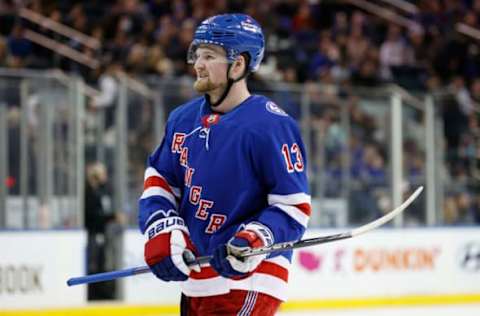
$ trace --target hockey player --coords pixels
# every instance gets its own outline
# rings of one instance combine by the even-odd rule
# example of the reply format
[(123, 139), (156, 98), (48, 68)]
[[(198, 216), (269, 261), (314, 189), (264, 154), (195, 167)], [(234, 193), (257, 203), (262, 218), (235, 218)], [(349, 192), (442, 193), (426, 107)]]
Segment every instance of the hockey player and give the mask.
[[(226, 14), (212, 17), (202, 22), (197, 28), (188, 53), (188, 61), (192, 63), (197, 75), (194, 88), (205, 96), (196, 98), (174, 110), (169, 117), (163, 141), (149, 158), (145, 174), (144, 191), (139, 202), (139, 227), (146, 237), (145, 260), (155, 275), (165, 281), (182, 281), (181, 315), (274, 315), (281, 302), (285, 300), (291, 251), (241, 258), (237, 255), (249, 247), (263, 247), (274, 243), (301, 239), (310, 215), (310, 197), (308, 193), (304, 145), (296, 122), (268, 98), (260, 95), (251, 95), (247, 89), (246, 76), (258, 69), (264, 54), (264, 36), (258, 23), (249, 16), (241, 14)], [(210, 265), (203, 267), (186, 265), (185, 256), (213, 255)]]

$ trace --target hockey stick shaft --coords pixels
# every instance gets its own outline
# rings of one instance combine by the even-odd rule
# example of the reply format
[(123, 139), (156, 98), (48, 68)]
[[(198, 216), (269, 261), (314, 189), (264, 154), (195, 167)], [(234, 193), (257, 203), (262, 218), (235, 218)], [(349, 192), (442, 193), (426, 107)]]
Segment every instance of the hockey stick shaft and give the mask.
[(116, 279), (145, 273), (150, 272), (150, 268), (147, 266), (140, 266), (138, 267), (130, 268), (108, 272), (94, 274), (78, 277), (71, 278), (67, 280), (67, 285), (70, 286), (84, 284), (100, 282), (114, 280)]
[[(296, 241), (292, 241), (274, 244), (268, 247), (254, 248), (242, 253), (242, 257), (247, 257), (275, 252), (307, 247), (350, 238), (360, 235), (375, 229), (385, 224), (401, 213), (419, 196), (423, 189), (423, 186), (419, 186), (411, 196), (395, 209), (376, 220), (347, 232)], [(148, 265), (120, 270), (83, 276), (69, 279), (67, 282), (68, 286), (106, 281), (150, 272)], [(187, 265), (199, 265), (204, 266), (208, 264), (212, 256), (197, 257), (194, 261), (187, 260)]]
[[(243, 253), (242, 256), (246, 257), (268, 253), (277, 251), (281, 251), (306, 247), (351, 238), (366, 233), (379, 227), (385, 224), (404, 211), (420, 194), (423, 190), (423, 186), (420, 186), (398, 207), (381, 217), (371, 222), (347, 232), (313, 238), (275, 244), (269, 247), (257, 248), (250, 249)], [(197, 258), (198, 262), (202, 257)]]

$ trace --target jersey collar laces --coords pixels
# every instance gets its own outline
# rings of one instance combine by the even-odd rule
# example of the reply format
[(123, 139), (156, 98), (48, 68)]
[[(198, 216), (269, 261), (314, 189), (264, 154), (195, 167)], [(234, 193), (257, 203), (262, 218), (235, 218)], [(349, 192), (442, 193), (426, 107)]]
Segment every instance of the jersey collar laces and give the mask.
[(211, 127), (212, 126), (216, 124), (220, 121), (220, 115), (218, 114), (207, 114), (202, 117), (201, 122), (201, 126), (199, 126), (192, 130), (192, 131), (185, 135), (185, 139), (188, 137), (192, 136), (194, 134), (198, 131), (199, 131), (199, 137), (205, 139), (205, 147), (208, 152), (209, 148), (209, 142)]
[(209, 149), (209, 142), (210, 128), (208, 127), (202, 127), (200, 130), (199, 137), (205, 139), (205, 147), (208, 152)]

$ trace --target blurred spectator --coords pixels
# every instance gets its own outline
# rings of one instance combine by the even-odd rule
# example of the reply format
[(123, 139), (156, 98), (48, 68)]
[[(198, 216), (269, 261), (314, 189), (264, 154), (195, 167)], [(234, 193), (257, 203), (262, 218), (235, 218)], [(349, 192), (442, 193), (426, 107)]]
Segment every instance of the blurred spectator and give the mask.
[(359, 69), (360, 65), (367, 55), (368, 50), (372, 48), (370, 42), (364, 35), (364, 30), (362, 25), (357, 26), (351, 26), (349, 34), (346, 41), (346, 57), (350, 65), (354, 69)]
[(279, 104), (281, 102), (283, 109), (291, 116), (296, 119), (300, 119), (301, 115), (301, 111), (300, 104), (299, 95), (295, 92), (290, 91), (290, 90), (286, 84), (295, 84), (298, 80), (297, 73), (294, 65), (290, 64), (281, 65), (280, 73), (281, 75), (281, 79), (278, 83), (274, 93), (273, 100), (279, 100)]
[[(272, 80), (277, 88), (271, 96), (295, 118), (301, 118), (301, 101), (297, 93), (289, 91), (289, 84), (301, 84), (311, 101), (313, 134), (311, 147), (315, 162), (321, 163), (319, 144), (325, 144), (326, 170), (339, 184), (330, 186), (332, 195), (337, 196), (342, 189), (340, 181), (346, 164), (339, 161), (349, 155), (349, 175), (356, 181), (379, 183), (385, 180), (388, 161), (384, 152), (388, 145), (384, 114), (368, 111), (350, 91), (352, 86), (376, 86), (393, 82), (411, 91), (443, 92), (451, 96), (438, 98), (435, 108), (442, 116), (446, 146), (447, 174), (455, 183), (479, 170), (480, 149), (479, 107), (480, 101), (480, 45), (455, 31), (455, 23), (460, 22), (479, 29), (480, 0), (463, 1), (445, 0), (414, 1), (420, 11), (407, 17), (412, 23), (406, 28), (360, 11), (353, 5), (329, 1), (242, 1), (138, 0), (74, 2), (30, 1), (26, 5), (31, 9), (94, 37), (101, 42), (102, 48), (98, 52), (83, 46), (75, 39), (64, 38), (38, 25), (34, 30), (63, 43), (90, 57), (108, 56), (100, 69), (93, 71), (75, 62), (66, 62), (64, 57), (24, 39), (23, 32), (29, 24), (15, 16), (15, 8), (23, 1), (0, 1), (0, 65), (13, 68), (32, 67), (46, 68), (54, 66), (83, 75), (92, 83), (98, 82), (100, 94), (92, 100), (87, 110), (87, 129), (94, 128), (99, 116), (105, 115), (106, 141), (110, 147), (116, 143), (112, 131), (118, 88), (116, 73), (123, 71), (135, 76), (176, 77), (181, 83), (180, 88), (161, 83), (161, 91), (180, 90), (165, 95), (164, 103), (168, 113), (191, 94), (192, 69), (185, 64), (185, 53), (191, 41), (193, 28), (207, 16), (232, 11), (249, 13), (263, 24), (269, 53), (264, 60), (266, 64), (261, 75), (252, 78), (260, 89), (270, 89)], [(423, 118), (417, 117), (407, 122), (404, 148), (410, 159), (405, 164), (406, 177), (411, 181), (421, 182), (425, 163), (422, 149), (411, 145), (424, 135), (417, 133)], [(339, 112), (348, 114), (352, 135), (343, 135)], [(1, 87), (9, 106), (18, 106), (20, 97)], [(360, 192), (355, 198), (365, 196), (365, 206), (379, 196), (378, 191)], [(130, 139), (149, 134), (150, 125), (136, 134), (131, 131)], [(456, 198), (450, 201), (458, 208), (464, 200)], [(90, 134), (90, 145), (100, 141)]]
[(103, 65), (98, 74), (98, 82), (99, 94), (91, 98), (86, 111), (85, 130), (85, 153), (87, 162), (98, 159), (97, 154), (97, 148), (100, 143), (105, 146), (107, 157), (111, 157), (113, 148), (115, 144), (115, 120), (116, 106), (118, 99), (118, 80), (117, 76), (122, 72), (122, 66), (115, 62), (110, 62)]
[[(88, 163), (86, 167), (85, 202), (84, 221), (88, 235), (87, 254), (87, 273), (90, 274), (103, 272), (114, 269), (111, 263), (107, 265), (107, 262), (112, 262), (113, 258), (108, 257), (108, 248), (114, 246), (108, 243), (107, 228), (109, 224), (116, 223), (122, 225), (126, 222), (122, 213), (118, 212), (114, 213), (111, 208), (111, 201), (107, 188), (108, 180), (107, 169), (102, 163), (98, 162)], [(111, 299), (115, 299), (115, 281), (104, 282), (89, 284), (88, 289), (88, 300)], [(118, 241), (119, 236), (116, 237)]]
[(296, 33), (306, 31), (308, 31), (312, 29), (314, 25), (314, 16), (313, 18), (311, 12), (308, 1), (303, 1), (299, 6), (297, 11), (292, 20), (292, 31)]
[(381, 74), (384, 79), (392, 79), (392, 67), (398, 67), (402, 66), (413, 65), (414, 61), (414, 57), (412, 49), (402, 36), (402, 31), (400, 27), (391, 23), (388, 28), (388, 32), (385, 41), (381, 44), (380, 49), (380, 56)]
[(330, 36), (329, 32), (323, 32), (320, 36), (317, 51), (313, 55), (309, 66), (310, 72), (310, 78), (314, 80), (319, 78), (325, 73), (330, 71), (330, 69), (335, 63), (339, 61), (340, 57), (340, 52), (335, 42), (333, 42)]
[(362, 86), (371, 86), (369, 87), (377, 86), (381, 82), (377, 72), (378, 67), (378, 63), (374, 59), (368, 58), (360, 63), (359, 67), (353, 74), (351, 80), (353, 85)]
[(448, 195), (445, 200), (444, 211), (444, 223), (447, 225), (473, 224), (475, 219), (476, 213), (477, 212), (475, 203), (479, 201), (473, 200), (469, 193), (465, 192), (456, 192)]
[(461, 139), (463, 134), (467, 131), (468, 125), (468, 121), (467, 116), (462, 110), (460, 105), (454, 97), (448, 97), (444, 99), (443, 106), (443, 119), (444, 125), (449, 127), (444, 129), (444, 133), (446, 138), (447, 150), (447, 160), (452, 164), (456, 164), (458, 161), (458, 151), (460, 144)]
[(147, 62), (148, 72), (152, 74), (157, 74), (157, 75), (169, 77), (174, 75), (174, 65), (172, 61), (166, 56), (164, 51), (161, 45), (156, 44), (156, 45), (150, 47), (147, 54)]
[(114, 112), (115, 104), (117, 100), (118, 92), (118, 81), (117, 75), (122, 71), (122, 67), (119, 63), (115, 62), (110, 62), (105, 65), (104, 71), (100, 73), (98, 80), (98, 86), (100, 94), (94, 97), (89, 105), (89, 111), (95, 111), (103, 110), (106, 112), (105, 119), (105, 127), (106, 129), (110, 128), (113, 124), (115, 119)]
[(1, 36), (0, 37), (0, 67), (4, 67), (7, 57), (8, 50), (7, 52), (7, 47), (5, 39)]
[[(75, 4), (74, 4), (67, 16), (65, 20), (65, 23), (70, 26), (79, 31), (85, 34), (89, 33), (87, 27), (88, 29), (88, 18), (85, 13), (84, 7), (82, 3), (77, 3)], [(76, 43), (74, 39), (72, 39), (71, 45), (72, 47), (76, 47), (80, 43)]]
[(18, 158), (20, 154), (20, 109), (17, 107), (12, 107), (8, 109), (7, 115), (8, 135), (8, 161), (9, 171), (8, 175), (9, 181), (8, 186), (10, 194), (18, 195), (20, 191), (20, 187), (19, 183), (20, 177), (20, 161)]
[(7, 60), (7, 64), (12, 67), (23, 67), (27, 66), (29, 58), (32, 52), (32, 45), (30, 41), (24, 38), (24, 29), (20, 24), (16, 24), (13, 28), (10, 34), (7, 39), (7, 44), (9, 55), (9, 60)]
[(427, 43), (426, 39), (426, 35), (425, 31), (422, 26), (418, 25), (412, 25), (408, 31), (408, 41), (411, 47), (412, 51), (412, 58), (416, 66), (424, 68), (428, 68), (432, 57), (435, 52), (431, 50), (433, 49), (437, 43), (433, 42)]
[(456, 101), (457, 102), (462, 113), (467, 116), (471, 114), (474, 109), (474, 106), (471, 99), (469, 91), (466, 86), (465, 81), (461, 76), (455, 76), (452, 80), (448, 88), (455, 97)]
[(477, 103), (476, 107), (478, 111), (479, 110), (480, 98), (480, 76), (479, 78), (475, 78), (472, 82), (470, 88), (471, 97), (475, 103)]

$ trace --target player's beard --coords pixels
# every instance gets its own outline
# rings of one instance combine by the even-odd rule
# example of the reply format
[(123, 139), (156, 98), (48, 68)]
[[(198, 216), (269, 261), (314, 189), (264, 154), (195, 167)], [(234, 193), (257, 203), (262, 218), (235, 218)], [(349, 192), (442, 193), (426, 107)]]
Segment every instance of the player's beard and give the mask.
[(216, 84), (211, 81), (209, 77), (205, 77), (207, 78), (200, 78), (196, 80), (193, 86), (196, 91), (200, 93), (207, 93), (217, 89), (223, 86), (220, 82)]

